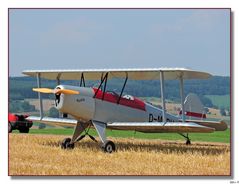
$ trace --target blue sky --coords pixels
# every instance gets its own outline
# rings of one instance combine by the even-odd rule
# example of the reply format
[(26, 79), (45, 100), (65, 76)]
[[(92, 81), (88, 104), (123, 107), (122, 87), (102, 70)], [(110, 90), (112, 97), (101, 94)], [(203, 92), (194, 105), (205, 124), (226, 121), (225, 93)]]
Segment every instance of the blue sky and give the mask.
[(99, 68), (135, 68), (168, 67), (183, 67), (210, 72), (214, 75), (230, 76), (230, 9), (10, 9), (9, 18), (9, 51), (10, 55), (9, 66), (10, 76), (20, 76), (22, 71), (28, 69), (76, 69)]

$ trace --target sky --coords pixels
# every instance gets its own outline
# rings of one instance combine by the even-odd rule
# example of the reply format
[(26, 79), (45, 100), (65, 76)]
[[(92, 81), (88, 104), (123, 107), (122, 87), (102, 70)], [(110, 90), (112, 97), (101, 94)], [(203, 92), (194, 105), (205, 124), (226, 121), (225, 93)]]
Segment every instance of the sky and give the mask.
[(118, 68), (150, 68), (173, 67), (181, 67), (208, 72), (214, 75), (230, 76), (230, 9), (9, 9), (9, 76), (21, 76), (23, 70), (36, 69), (87, 69)]

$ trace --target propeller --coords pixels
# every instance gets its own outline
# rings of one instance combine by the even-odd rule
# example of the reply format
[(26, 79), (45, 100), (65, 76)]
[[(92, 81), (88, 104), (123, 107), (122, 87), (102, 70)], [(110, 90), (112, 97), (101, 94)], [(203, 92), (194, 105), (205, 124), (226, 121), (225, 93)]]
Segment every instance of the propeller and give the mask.
[(61, 94), (61, 93), (70, 95), (74, 95), (79, 94), (79, 91), (72, 90), (68, 89), (58, 89), (42, 88), (33, 88), (32, 90), (37, 92), (46, 93)]

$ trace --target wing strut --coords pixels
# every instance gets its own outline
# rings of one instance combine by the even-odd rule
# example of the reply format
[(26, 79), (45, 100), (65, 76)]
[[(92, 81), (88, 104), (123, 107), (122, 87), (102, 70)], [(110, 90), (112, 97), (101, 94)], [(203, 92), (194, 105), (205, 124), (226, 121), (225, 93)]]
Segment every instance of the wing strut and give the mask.
[(105, 143), (106, 141), (106, 137), (105, 133), (106, 125), (104, 123), (92, 120), (92, 122), (97, 132), (102, 143)]
[[(60, 85), (61, 81), (60, 82), (61, 73), (59, 73), (56, 78), (56, 81), (57, 85)], [(63, 117), (61, 116), (65, 116), (59, 111), (58, 112), (58, 118)]]
[[(105, 76), (103, 77), (103, 72), (101, 77), (101, 82), (98, 88), (97, 88), (97, 90), (96, 90), (95, 95), (92, 97), (95, 98), (100, 88), (101, 88), (102, 84), (105, 82), (105, 86), (106, 86), (106, 82), (108, 77), (108, 72), (106, 73)], [(104, 95), (102, 96), (102, 100), (104, 99)], [(105, 90), (105, 87), (104, 87), (104, 90)], [(104, 91), (105, 92), (105, 91)], [(104, 93), (103, 93), (104, 94)]]
[(82, 83), (85, 88), (85, 81), (83, 71), (81, 74), (80, 86), (82, 86)]
[(121, 98), (126, 85), (128, 78), (128, 73), (126, 71), (126, 77), (124, 82), (123, 87), (121, 91), (119, 98), (118, 96), (117, 104), (119, 104)]
[(163, 122), (166, 123), (166, 110), (165, 103), (164, 88), (164, 75), (163, 71), (160, 71), (160, 78), (161, 92), (161, 98), (162, 104), (163, 118)]
[[(38, 92), (38, 95), (40, 107), (40, 119), (44, 118), (43, 117), (43, 107), (41, 94), (42, 93)], [(38, 88), (41, 88), (41, 78), (40, 73), (37, 73), (37, 82)]]
[(57, 84), (58, 85), (60, 85), (60, 81), (61, 73), (59, 73), (56, 78)]
[(181, 101), (182, 115), (182, 122), (185, 122), (185, 117), (184, 102), (184, 87), (183, 80), (183, 76), (181, 75), (179, 79), (180, 79), (180, 89)]

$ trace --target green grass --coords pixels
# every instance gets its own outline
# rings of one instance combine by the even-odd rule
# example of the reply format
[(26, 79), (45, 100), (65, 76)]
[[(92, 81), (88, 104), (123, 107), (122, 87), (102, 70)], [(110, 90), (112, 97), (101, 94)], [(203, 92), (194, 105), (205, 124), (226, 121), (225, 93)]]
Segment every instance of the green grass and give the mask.
[[(51, 125), (45, 124), (46, 128), (45, 126), (46, 129), (50, 128), (54, 128), (56, 127)], [(33, 122), (33, 125), (39, 127), (39, 125), (42, 123), (37, 122)]]
[[(119, 137), (130, 138), (151, 139), (174, 140), (185, 140), (183, 137), (178, 134), (174, 133), (143, 133), (131, 131), (108, 130), (107, 130), (106, 134), (110, 137)], [(213, 142), (218, 142), (229, 143), (230, 141), (230, 129), (228, 129), (228, 130), (220, 132), (208, 133), (193, 133), (189, 134), (189, 136), (192, 142), (194, 141)], [(30, 134), (48, 134), (61, 135), (65, 135), (70, 137), (73, 133), (73, 129), (70, 128), (66, 129), (56, 129), (50, 128), (52, 129), (30, 129)], [(90, 129), (89, 134), (94, 136), (98, 136), (95, 130), (94, 129)], [(19, 131), (12, 131), (17, 133)]]
[(223, 107), (227, 109), (230, 108), (230, 95), (204, 95), (211, 100), (213, 104), (214, 105), (218, 107), (218, 108)]

